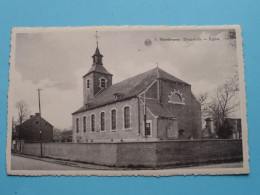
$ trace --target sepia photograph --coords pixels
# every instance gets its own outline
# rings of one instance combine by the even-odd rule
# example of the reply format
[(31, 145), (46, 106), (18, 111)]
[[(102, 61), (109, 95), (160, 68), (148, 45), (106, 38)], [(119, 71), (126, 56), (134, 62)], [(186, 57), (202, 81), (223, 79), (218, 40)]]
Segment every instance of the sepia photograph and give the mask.
[(8, 100), (8, 127), (6, 157), (8, 175), (89, 175), (108, 176), (141, 175), (147, 176), (245, 174), (249, 174), (248, 154), (245, 81), (241, 29), (240, 25), (228, 25), (224, 26), (104, 26), (82, 27), (12, 28)]

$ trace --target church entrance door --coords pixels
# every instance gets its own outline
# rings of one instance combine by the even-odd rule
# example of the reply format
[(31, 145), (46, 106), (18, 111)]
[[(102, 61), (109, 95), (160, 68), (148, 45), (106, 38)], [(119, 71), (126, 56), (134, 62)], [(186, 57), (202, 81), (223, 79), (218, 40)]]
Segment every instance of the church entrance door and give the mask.
[(178, 139), (177, 123), (176, 121), (172, 122), (172, 123), (170, 122), (166, 127), (166, 131), (167, 139)]

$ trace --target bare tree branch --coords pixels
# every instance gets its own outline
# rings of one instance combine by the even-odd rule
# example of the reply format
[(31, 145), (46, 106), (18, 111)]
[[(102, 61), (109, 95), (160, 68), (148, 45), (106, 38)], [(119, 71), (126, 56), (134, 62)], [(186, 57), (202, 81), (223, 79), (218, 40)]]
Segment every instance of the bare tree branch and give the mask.
[(207, 111), (206, 104), (209, 97), (209, 93), (207, 92), (202, 93), (198, 94), (196, 98), (201, 105), (201, 115), (204, 116)]
[(238, 75), (236, 71), (235, 74), (222, 85), (217, 88), (215, 92), (215, 97), (212, 97), (210, 102), (209, 102), (207, 107), (208, 109), (208, 114), (211, 115), (216, 122), (219, 126), (224, 122), (225, 118), (229, 117), (230, 115), (231, 114), (235, 112), (237, 107), (239, 106), (239, 100), (236, 99), (237, 95), (238, 90), (239, 92), (238, 79)]
[(17, 109), (18, 113), (18, 123), (20, 124), (22, 123), (29, 117), (30, 113), (28, 104), (23, 100), (19, 100), (21, 101), (17, 101), (16, 105), (15, 105)]

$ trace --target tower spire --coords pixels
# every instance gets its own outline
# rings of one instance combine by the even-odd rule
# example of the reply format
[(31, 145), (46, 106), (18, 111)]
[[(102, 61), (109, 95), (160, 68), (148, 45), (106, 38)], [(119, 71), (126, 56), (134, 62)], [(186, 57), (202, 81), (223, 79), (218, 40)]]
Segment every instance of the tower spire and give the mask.
[(98, 39), (101, 38), (97, 35), (97, 31), (96, 30), (96, 35), (95, 35), (97, 47), (95, 52), (93, 56), (92, 55), (93, 61), (93, 65), (100, 64), (98, 65), (103, 65), (102, 60), (103, 55), (100, 53), (98, 46)]
[(96, 36), (95, 34), (97, 47), (98, 49), (98, 39), (101, 37), (98, 37), (97, 32), (99, 31), (96, 31)]

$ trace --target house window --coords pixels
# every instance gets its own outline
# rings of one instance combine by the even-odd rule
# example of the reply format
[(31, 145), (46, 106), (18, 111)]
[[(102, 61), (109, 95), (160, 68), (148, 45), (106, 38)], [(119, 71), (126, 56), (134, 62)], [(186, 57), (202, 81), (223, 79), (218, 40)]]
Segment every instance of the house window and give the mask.
[(101, 78), (100, 81), (100, 87), (102, 88), (106, 88), (106, 79), (105, 78)]
[(79, 118), (76, 118), (76, 132), (79, 133)]
[(87, 88), (90, 88), (90, 80), (88, 78), (87, 83)]
[(93, 113), (91, 116), (91, 131), (94, 132), (95, 130), (95, 116)]
[(100, 122), (101, 130), (99, 131), (105, 131), (105, 112), (101, 112), (100, 117)]
[(116, 111), (114, 108), (111, 112), (111, 126), (112, 130), (116, 130)]
[(86, 116), (84, 116), (83, 119), (83, 131), (86, 132)]
[(128, 106), (126, 107), (124, 107), (124, 127), (125, 129), (130, 128), (130, 107)]

